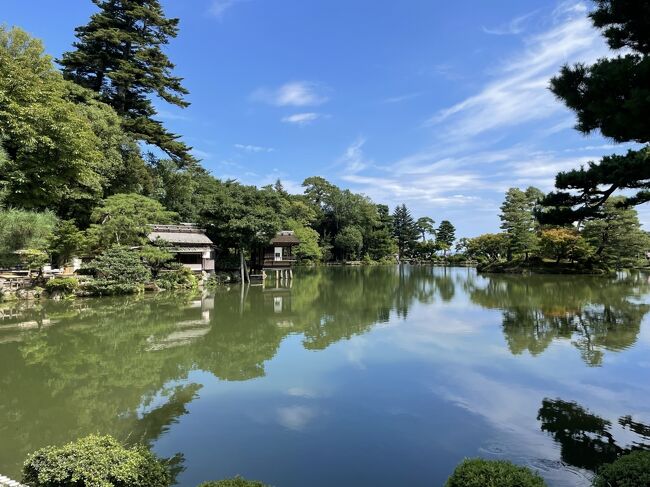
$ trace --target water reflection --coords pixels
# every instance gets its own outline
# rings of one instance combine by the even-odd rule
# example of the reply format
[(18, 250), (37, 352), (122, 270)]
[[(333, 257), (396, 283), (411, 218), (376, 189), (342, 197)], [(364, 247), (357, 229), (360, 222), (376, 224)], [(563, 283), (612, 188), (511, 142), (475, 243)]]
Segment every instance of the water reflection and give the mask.
[(617, 442), (612, 431), (612, 422), (590, 412), (582, 406), (575, 402), (570, 402), (559, 399), (544, 399), (538, 414), (538, 419), (541, 423), (541, 430), (549, 433), (560, 444), (562, 460), (571, 465), (592, 470), (596, 470), (600, 465), (614, 461), (618, 456), (636, 449), (650, 449), (650, 426), (633, 420), (630, 415), (618, 418), (618, 425), (633, 438), (628, 438), (626, 443)]
[(545, 351), (554, 340), (561, 339), (569, 340), (579, 350), (584, 362), (591, 366), (601, 366), (605, 351), (619, 351), (627, 348), (635, 343), (643, 319), (650, 309), (648, 304), (635, 302), (635, 298), (641, 297), (650, 291), (647, 277), (642, 274), (630, 273), (612, 279), (577, 276), (490, 276), (485, 286), (480, 286), (471, 281), (467, 281), (468, 291), (473, 302), (484, 307), (503, 310), (502, 325), (509, 349), (514, 355), (527, 351), (535, 356)]
[[(464, 340), (465, 348), (452, 353), (482, 358), (481, 340), (467, 340), (465, 335), (476, 332), (473, 319), (481, 312), (491, 321), (493, 314), (482, 309), (501, 310), (502, 328), (494, 333), (500, 346), (516, 356), (525, 351), (539, 357), (555, 340), (570, 341), (588, 365), (602, 365), (605, 354), (618, 352), (634, 345), (649, 306), (638, 299), (650, 291), (647, 279), (639, 274), (623, 275), (616, 279), (503, 276), (478, 277), (471, 269), (436, 269), (404, 266), (301, 270), (291, 287), (274, 286), (222, 289), (213, 294), (145, 296), (62, 302), (0, 304), (0, 437), (9, 441), (0, 441), (0, 472), (16, 476), (26, 454), (46, 444), (59, 443), (94, 432), (108, 432), (126, 441), (154, 443), (191, 415), (192, 406), (206, 391), (204, 373), (224, 384), (239, 385), (266, 377), (268, 368), (285, 340), (298, 340), (305, 351), (325, 350), (338, 343), (356, 342), (373, 329), (389, 323), (413, 331), (413, 325), (423, 326), (422, 316), (436, 316), (435, 328), (417, 328), (414, 337), (419, 342), (445, 340), (436, 331), (445, 330), (445, 338), (457, 331), (454, 344)], [(567, 463), (592, 468), (587, 459), (597, 463), (626, 447), (610, 442), (608, 422), (588, 422), (575, 403), (547, 402), (538, 413), (543, 426), (561, 445)], [(276, 421), (296, 433), (315, 421), (317, 407), (302, 402), (316, 401), (314, 393), (296, 386), (290, 396), (304, 401), (275, 407)], [(390, 382), (397, 372), (387, 366), (375, 392), (388, 404), (394, 386), (407, 396), (402, 377), (396, 384)], [(619, 425), (648, 439), (646, 426), (629, 418)], [(410, 417), (396, 405), (390, 414)], [(293, 364), (297, 378), (306, 363)], [(563, 419), (569, 422), (576, 431), (563, 428)], [(455, 309), (453, 314), (438, 313), (442, 309)], [(418, 363), (405, 370), (420, 370)], [(412, 405), (420, 396), (413, 391)], [(533, 416), (540, 397), (531, 408)], [(603, 452), (594, 456), (593, 447)], [(591, 432), (599, 440), (589, 440)]]

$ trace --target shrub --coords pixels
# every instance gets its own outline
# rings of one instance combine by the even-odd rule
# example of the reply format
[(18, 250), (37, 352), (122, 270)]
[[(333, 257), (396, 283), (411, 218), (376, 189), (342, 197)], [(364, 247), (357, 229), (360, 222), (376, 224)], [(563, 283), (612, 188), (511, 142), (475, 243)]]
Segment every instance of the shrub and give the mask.
[(137, 284), (142, 284), (148, 281), (151, 276), (149, 269), (142, 264), (138, 253), (125, 247), (115, 246), (102, 253), (85, 266), (85, 270), (99, 279), (118, 283)]
[(160, 287), (167, 290), (182, 289), (196, 289), (198, 286), (198, 281), (192, 270), (185, 267), (178, 267), (180, 268), (161, 273), (158, 280), (156, 282)]
[(127, 449), (110, 436), (92, 435), (59, 447), (50, 446), (40, 449), (28, 457), (23, 468), (23, 481), (34, 487), (164, 487), (171, 485), (172, 479), (166, 465), (142, 445)]
[(610, 464), (605, 465), (600, 468), (593, 484), (596, 487), (625, 487), (650, 486), (650, 451), (636, 451), (629, 454), (622, 456)]
[(74, 293), (79, 287), (79, 281), (74, 277), (56, 277), (47, 281), (45, 288), (47, 292), (51, 294), (55, 293), (70, 294)]
[(447, 481), (445, 487), (543, 487), (546, 485), (543, 479), (536, 473), (524, 467), (518, 466), (506, 461), (492, 461), (476, 458), (478, 459), (467, 459), (457, 466), (453, 473)]
[(262, 483), (263, 482), (247, 480), (239, 476), (233, 478), (216, 481), (204, 482), (197, 487), (268, 487), (267, 485)]

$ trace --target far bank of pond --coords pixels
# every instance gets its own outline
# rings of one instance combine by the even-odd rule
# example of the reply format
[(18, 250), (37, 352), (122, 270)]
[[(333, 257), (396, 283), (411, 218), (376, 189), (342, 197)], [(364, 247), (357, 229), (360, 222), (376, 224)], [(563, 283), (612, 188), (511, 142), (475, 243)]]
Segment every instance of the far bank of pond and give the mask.
[(204, 479), (242, 475), (282, 487), (348, 485), (353, 478), (356, 486), (441, 485), (464, 457), (506, 458), (540, 471), (551, 486), (586, 486), (594, 468), (629, 448), (650, 445), (648, 436), (650, 384), (647, 380), (650, 351), (650, 284), (647, 273), (622, 273), (614, 277), (479, 275), (471, 268), (435, 268), (422, 266), (297, 268), (294, 280), (284, 285), (270, 281), (264, 286), (224, 286), (212, 292), (151, 294), (66, 301), (14, 302), (0, 306), (0, 472), (15, 478), (27, 453), (47, 444), (57, 444), (92, 433), (108, 433), (126, 441), (145, 441), (161, 456), (175, 457), (184, 470), (179, 477), (180, 486), (194, 486)]

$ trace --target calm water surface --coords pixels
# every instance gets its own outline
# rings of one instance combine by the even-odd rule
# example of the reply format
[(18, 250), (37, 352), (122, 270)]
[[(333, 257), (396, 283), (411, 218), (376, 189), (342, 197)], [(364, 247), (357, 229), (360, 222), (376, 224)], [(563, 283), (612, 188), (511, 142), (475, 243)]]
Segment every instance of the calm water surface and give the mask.
[(25, 454), (45, 445), (64, 442), (93, 432), (108, 433), (128, 442), (147, 441), (159, 455), (176, 458), (179, 485), (194, 487), (201, 481), (236, 475), (261, 479), (278, 487), (361, 486), (440, 486), (463, 457), (505, 458), (538, 469), (551, 486), (587, 486), (593, 468), (630, 448), (650, 447), (650, 282), (645, 274), (627, 274), (611, 278), (551, 276), (479, 276), (471, 269), (377, 267), (299, 270), (290, 288), (237, 287), (200, 296), (149, 296), (54, 303), (0, 305), (0, 472), (18, 478)]

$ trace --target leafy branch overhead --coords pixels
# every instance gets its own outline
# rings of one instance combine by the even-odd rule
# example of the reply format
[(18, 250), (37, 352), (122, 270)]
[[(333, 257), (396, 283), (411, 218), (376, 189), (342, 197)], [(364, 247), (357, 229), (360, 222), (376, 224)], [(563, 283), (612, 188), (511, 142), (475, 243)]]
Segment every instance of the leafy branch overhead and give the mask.
[(600, 29), (611, 49), (618, 53), (615, 57), (600, 59), (591, 65), (581, 64), (563, 67), (559, 75), (551, 80), (551, 92), (577, 115), (576, 129), (584, 134), (597, 131), (616, 142), (643, 144), (641, 148), (629, 150), (626, 155), (610, 155), (579, 169), (558, 174), (556, 180), (557, 191), (548, 195), (543, 202), (546, 208), (540, 215), (545, 223), (558, 223), (582, 220), (595, 216), (604, 202), (618, 190), (630, 190), (631, 194), (621, 203), (625, 205), (636, 205), (650, 201), (650, 117), (650, 45), (648, 23), (650, 16), (650, 3), (632, 0), (596, 0), (596, 9), (589, 14), (595, 27)]

